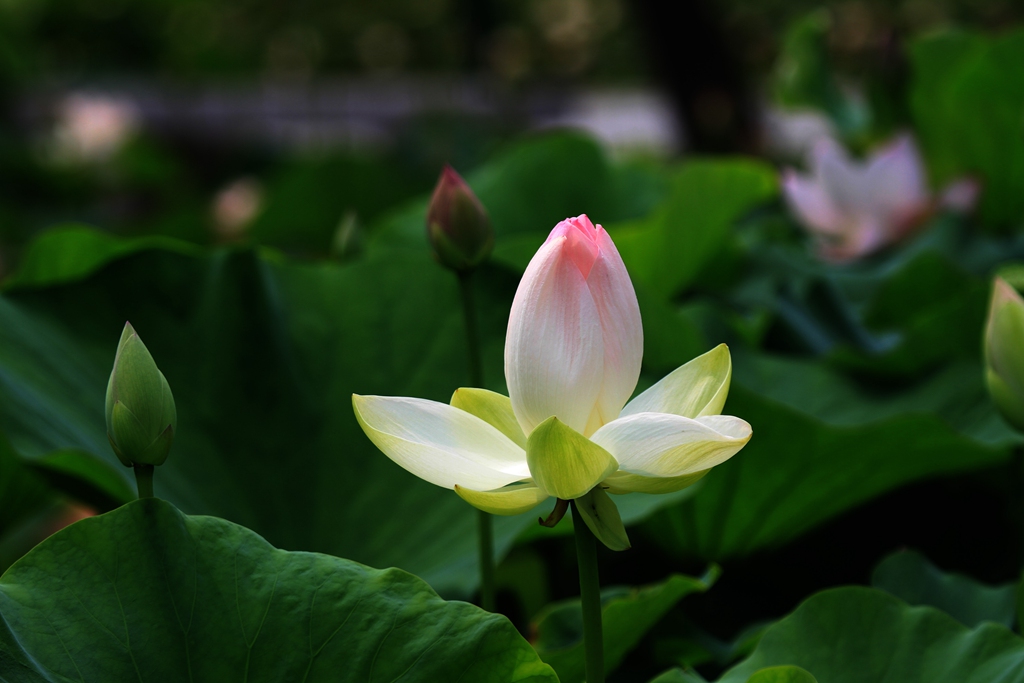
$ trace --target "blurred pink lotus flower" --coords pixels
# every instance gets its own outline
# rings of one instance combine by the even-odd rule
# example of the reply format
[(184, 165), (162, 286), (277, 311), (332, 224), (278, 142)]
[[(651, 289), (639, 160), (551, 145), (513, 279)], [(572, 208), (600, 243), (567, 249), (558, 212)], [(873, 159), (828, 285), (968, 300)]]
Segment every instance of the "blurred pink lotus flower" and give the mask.
[(140, 117), (137, 108), (130, 100), (105, 95), (84, 93), (73, 93), (60, 102), (58, 109), (58, 119), (54, 135), (54, 154), (58, 161), (75, 163), (104, 161), (114, 154), (139, 129)]
[(214, 221), (214, 230), (221, 239), (228, 241), (241, 238), (246, 230), (262, 209), (264, 192), (261, 184), (256, 178), (244, 177), (235, 180), (221, 189), (214, 197), (211, 208)]
[(782, 186), (785, 199), (800, 221), (817, 240), (820, 255), (825, 259), (838, 262), (856, 259), (899, 241), (914, 231), (938, 208), (965, 213), (973, 208), (979, 189), (974, 181), (966, 179), (953, 182), (937, 197), (932, 195), (927, 186), (924, 167), (915, 143), (909, 135), (903, 135), (870, 154), (864, 161), (853, 160), (837, 142), (824, 137), (815, 145), (810, 158), (810, 174), (805, 175), (788, 168), (783, 171)]

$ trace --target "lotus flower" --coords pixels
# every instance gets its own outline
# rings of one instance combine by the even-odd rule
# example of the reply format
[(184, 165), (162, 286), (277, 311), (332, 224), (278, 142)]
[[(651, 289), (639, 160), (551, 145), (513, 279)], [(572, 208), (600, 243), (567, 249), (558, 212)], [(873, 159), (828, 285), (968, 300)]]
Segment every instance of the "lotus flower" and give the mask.
[(454, 490), (473, 506), (493, 514), (511, 515), (527, 511), (551, 496), (564, 500), (579, 499), (592, 491), (668, 493), (690, 485), (740, 450), (751, 437), (751, 427), (741, 419), (721, 415), (731, 379), (731, 358), (724, 344), (683, 365), (627, 404), (639, 377), (642, 355), (642, 329), (639, 308), (627, 271), (609, 235), (584, 215), (558, 223), (531, 261), (519, 285), (510, 313), (505, 350), (505, 371), (510, 397), (479, 388), (458, 388), (449, 404), (416, 398), (353, 395), (356, 418), (372, 442), (397, 464), (431, 483)]
[(782, 187), (785, 198), (796, 216), (817, 240), (821, 255), (828, 260), (847, 261), (866, 255), (901, 240), (912, 232), (938, 207), (964, 213), (972, 208), (978, 193), (978, 186), (971, 180), (955, 181), (936, 199), (927, 188), (924, 168), (915, 144), (910, 136), (902, 136), (873, 153), (863, 162), (852, 160), (836, 142), (827, 138), (819, 140), (811, 154), (810, 175), (802, 175), (789, 168), (783, 172)]

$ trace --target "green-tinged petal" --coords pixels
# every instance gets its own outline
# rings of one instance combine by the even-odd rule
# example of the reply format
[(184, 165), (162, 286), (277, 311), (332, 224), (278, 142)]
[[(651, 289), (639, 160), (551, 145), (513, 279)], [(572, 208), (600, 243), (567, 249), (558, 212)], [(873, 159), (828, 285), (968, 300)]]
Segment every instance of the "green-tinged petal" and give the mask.
[(172, 421), (174, 413), (174, 404), (166, 381), (145, 345), (136, 334), (131, 334), (119, 347), (113, 372), (113, 400), (122, 402), (132, 412), (149, 435), (147, 444), (159, 435)]
[(1018, 394), (990, 367), (985, 370), (985, 377), (988, 390), (993, 402), (1004, 418), (1019, 431), (1024, 431), (1024, 397)]
[(526, 452), (530, 472), (536, 484), (550, 495), (569, 500), (582, 496), (617, 469), (618, 464), (609, 452), (561, 422), (555, 417), (550, 417), (537, 426), (529, 436)]
[(512, 410), (511, 400), (507, 396), (484, 389), (476, 388), (459, 388), (454, 393), (450, 401), (451, 405), (476, 416), (494, 427), (523, 449), (526, 449), (527, 439)]
[(145, 464), (157, 466), (161, 465), (166, 461), (175, 436), (173, 427), (169, 425), (149, 446), (147, 449), (134, 458), (134, 464)]
[(630, 473), (620, 469), (604, 480), (601, 485), (607, 488), (607, 492), (613, 494), (639, 493), (654, 494), (668, 494), (684, 489), (696, 483), (708, 473), (710, 469), (674, 477), (658, 477)]
[(586, 494), (575, 501), (576, 507), (587, 526), (602, 543), (610, 549), (616, 551), (626, 550), (630, 548), (630, 543), (616, 505), (601, 487), (597, 486)]
[(618, 419), (604, 426), (591, 437), (593, 441), (609, 451), (619, 462), (620, 470), (628, 473), (657, 477), (678, 477), (704, 471), (730, 458), (748, 442), (751, 436), (751, 426), (741, 419), (729, 416), (709, 416), (692, 419), (676, 415), (653, 413), (641, 413)]
[(145, 428), (131, 410), (118, 400), (113, 406), (111, 418), (113, 441), (116, 445), (115, 453), (123, 453), (122, 462), (130, 467), (134, 459), (128, 454), (140, 454), (146, 451), (154, 440), (154, 436)]
[(634, 415), (640, 413), (668, 413), (691, 418), (720, 414), (725, 404), (731, 380), (731, 358), (728, 347), (723, 343), (710, 351), (684, 364), (629, 402), (623, 409), (620, 416)]
[(455, 492), (470, 504), (479, 509), (495, 515), (516, 515), (528, 511), (548, 498), (547, 494), (531, 483), (516, 483), (502, 488), (490, 491), (477, 491), (456, 485)]
[(405, 469), (425, 480), (446, 488), (454, 488), (456, 483), (476, 490), (489, 491), (530, 477), (524, 451), (495, 428), (471, 414), (443, 403), (414, 398), (353, 395), (353, 405), (356, 417), (367, 436), (386, 455)]

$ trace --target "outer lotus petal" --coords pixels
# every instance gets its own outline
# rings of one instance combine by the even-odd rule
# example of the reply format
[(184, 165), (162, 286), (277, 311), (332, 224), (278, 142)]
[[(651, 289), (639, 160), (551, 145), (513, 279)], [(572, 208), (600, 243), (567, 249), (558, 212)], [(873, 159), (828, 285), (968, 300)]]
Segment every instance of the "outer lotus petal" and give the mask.
[(924, 166), (912, 137), (904, 135), (871, 155), (867, 163), (866, 172), (873, 200), (882, 212), (893, 215), (911, 215), (921, 210), (930, 200), (924, 173)]
[(588, 435), (604, 424), (615, 419), (633, 392), (639, 377), (643, 352), (643, 333), (639, 305), (627, 270), (612, 240), (601, 226), (597, 226), (596, 233), (600, 254), (590, 271), (587, 282), (596, 304), (600, 318), (604, 351), (604, 371), (601, 392), (584, 434)]
[(471, 414), (443, 403), (413, 398), (352, 395), (356, 418), (366, 434), (382, 452), (406, 470), (438, 486), (453, 488), (456, 484), (482, 491), (496, 489), (513, 482), (530, 478), (524, 451), (495, 428)]
[(499, 515), (514, 515), (529, 511), (550, 496), (531, 483), (517, 483), (498, 489), (490, 491), (476, 491), (456, 485), (455, 492), (474, 507), (489, 513)]
[(450, 401), (451, 405), (474, 415), (496, 428), (525, 451), (527, 439), (513, 412), (510, 399), (504, 395), (484, 389), (476, 388), (459, 388), (454, 392)]
[(634, 492), (652, 494), (667, 494), (686, 488), (694, 484), (704, 477), (711, 469), (700, 472), (673, 477), (655, 477), (629, 473), (622, 470), (616, 472), (602, 482), (602, 486), (606, 487), (609, 494), (625, 494)]
[(576, 264), (564, 248), (568, 237), (550, 238), (533, 257), (518, 287), (510, 313), (505, 350), (505, 371), (512, 407), (524, 432), (529, 435), (536, 426), (553, 415), (578, 432), (585, 431), (591, 412), (601, 392), (604, 362), (601, 324), (596, 305), (584, 278)]
[(567, 500), (578, 498), (586, 493), (617, 469), (618, 464), (609, 452), (559, 421), (555, 416), (540, 424), (528, 437), (527, 458), (534, 481), (540, 488), (549, 494)]
[(801, 222), (813, 232), (828, 234), (836, 234), (843, 228), (844, 217), (834, 205), (825, 188), (819, 181), (798, 174), (790, 168), (783, 173), (782, 184), (783, 194), (790, 208)]
[(642, 413), (667, 413), (690, 418), (719, 414), (724, 407), (731, 381), (731, 356), (725, 343), (681, 366), (628, 403), (622, 411), (620, 417)]
[(634, 474), (659, 477), (678, 477), (704, 471), (729, 459), (747, 443), (752, 435), (750, 425), (737, 417), (716, 415), (692, 419), (680, 416), (656, 413), (641, 413), (621, 418), (604, 426), (593, 435), (592, 440), (609, 451), (619, 462), (621, 471)]

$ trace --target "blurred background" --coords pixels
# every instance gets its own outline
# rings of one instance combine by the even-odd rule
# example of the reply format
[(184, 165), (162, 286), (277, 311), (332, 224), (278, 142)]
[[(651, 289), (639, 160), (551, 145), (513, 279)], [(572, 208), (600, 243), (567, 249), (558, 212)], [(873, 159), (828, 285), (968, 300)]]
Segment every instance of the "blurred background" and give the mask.
[[(200, 243), (253, 240), (310, 255), (328, 254), (340, 223), (370, 224), (384, 209), (429, 189), (443, 162), (469, 173), (511, 138), (540, 129), (577, 126), (596, 136), (617, 156), (666, 159), (686, 154), (736, 152), (794, 158), (809, 139), (838, 124), (847, 139), (863, 145), (907, 124), (907, 37), (952, 26), (998, 31), (1020, 22), (1024, 3), (1004, 0), (939, 0), (812, 2), (705, 0), (673, 6), (646, 0), (396, 0), (278, 3), (259, 1), (2, 0), (0, 15), (0, 268), (9, 273), (30, 236), (55, 223), (83, 222), (119, 233), (157, 233)], [(819, 106), (831, 117), (786, 114), (782, 107)]]

